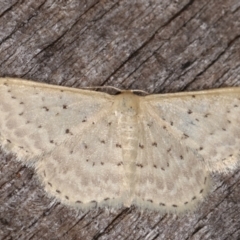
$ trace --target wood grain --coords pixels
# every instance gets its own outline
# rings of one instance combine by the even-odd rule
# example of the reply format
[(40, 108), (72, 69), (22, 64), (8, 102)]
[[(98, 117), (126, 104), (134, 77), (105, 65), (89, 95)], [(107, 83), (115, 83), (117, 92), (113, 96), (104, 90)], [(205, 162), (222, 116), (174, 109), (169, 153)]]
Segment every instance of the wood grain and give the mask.
[[(98, 86), (112, 86), (124, 89), (140, 89), (153, 93), (159, 93), (218, 88), (230, 86), (240, 86), (240, 7), (239, 0), (185, 0), (179, 1), (169, 0), (157, 1), (145, 0), (138, 1), (116, 0), (88, 0), (84, 1), (72, 0), (29, 0), (21, 1), (0, 1), (0, 76), (19, 77), (36, 81), (75, 87)], [(0, 239), (128, 239), (240, 239), (240, 168), (232, 174), (214, 176), (215, 184), (209, 196), (196, 212), (181, 215), (169, 214), (160, 215), (156, 212), (141, 212), (134, 207), (117, 210), (98, 209), (84, 213), (67, 207), (46, 196), (33, 170), (16, 163), (14, 156), (1, 152), (0, 157)]]

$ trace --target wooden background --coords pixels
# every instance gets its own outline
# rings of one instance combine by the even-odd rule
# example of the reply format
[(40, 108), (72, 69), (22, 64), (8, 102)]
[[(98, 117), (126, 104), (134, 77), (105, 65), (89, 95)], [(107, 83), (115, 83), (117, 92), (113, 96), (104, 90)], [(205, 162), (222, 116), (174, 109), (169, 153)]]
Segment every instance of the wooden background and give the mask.
[[(240, 0), (234, 0), (87, 0), (83, 1), (77, 0), (0, 0), (0, 76), (19, 77), (36, 81), (68, 86), (80, 87), (105, 85), (118, 87), (122, 89), (141, 89), (149, 92), (160, 93), (217, 88), (229, 86), (240, 86)], [(174, 214), (163, 214), (156, 212), (142, 212), (135, 208), (115, 210), (103, 209), (93, 210), (85, 213), (71, 209), (48, 197), (38, 182), (33, 170), (22, 166), (14, 160), (14, 156), (0, 153), (0, 239), (49, 239), (53, 240), (62, 239), (170, 239), (240, 239), (240, 168), (232, 174), (214, 176), (215, 183), (213, 190), (197, 211), (178, 216)]]

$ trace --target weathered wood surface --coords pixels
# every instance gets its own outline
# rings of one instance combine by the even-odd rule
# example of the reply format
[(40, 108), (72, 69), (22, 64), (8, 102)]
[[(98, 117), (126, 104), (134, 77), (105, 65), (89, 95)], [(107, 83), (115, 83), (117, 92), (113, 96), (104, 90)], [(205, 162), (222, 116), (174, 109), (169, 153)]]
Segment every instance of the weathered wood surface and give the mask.
[[(240, 86), (240, 0), (184, 0), (180, 1), (166, 0), (161, 1), (95, 0), (80, 1), (76, 0), (28, 0), (22, 1), (14, 0), (8, 1), (0, 0), (0, 70), (1, 76), (19, 77), (36, 81), (76, 87), (109, 85), (125, 89), (139, 89), (156, 93), (197, 90), (230, 86)], [(233, 174), (215, 176), (215, 185), (209, 196), (196, 212), (182, 215), (141, 212), (135, 208), (112, 211), (105, 209), (94, 210), (84, 213), (70, 209), (47, 196), (39, 184), (33, 170), (16, 163), (13, 156), (0, 153), (0, 239), (141, 239), (240, 239), (240, 168)]]

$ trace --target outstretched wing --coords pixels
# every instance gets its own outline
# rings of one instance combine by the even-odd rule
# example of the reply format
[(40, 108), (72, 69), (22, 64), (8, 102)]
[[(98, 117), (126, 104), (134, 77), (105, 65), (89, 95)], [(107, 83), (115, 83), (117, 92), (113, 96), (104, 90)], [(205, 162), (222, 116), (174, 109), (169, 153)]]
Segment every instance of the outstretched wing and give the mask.
[(187, 146), (176, 136), (171, 128), (171, 122), (168, 124), (156, 110), (147, 104), (143, 103), (141, 106), (139, 122), (141, 130), (139, 136), (139, 146), (136, 167), (135, 196), (135, 204), (143, 208), (150, 208), (157, 210), (182, 212), (181, 211), (192, 208), (200, 201), (201, 201), (208, 191), (210, 184), (210, 177), (204, 166), (202, 157), (197, 155), (195, 151)]
[(144, 207), (156, 209), (181, 211), (193, 207), (198, 202), (203, 199), (209, 188), (210, 181), (209, 172), (214, 171), (224, 172), (235, 168), (240, 160), (240, 88), (231, 88), (229, 89), (160, 95), (151, 95), (140, 99), (139, 118), (139, 146), (136, 166), (135, 197), (135, 204)]
[(67, 139), (61, 144), (57, 146), (49, 153), (39, 160), (36, 165), (37, 171), (47, 191), (58, 198), (64, 203), (74, 206), (87, 209), (93, 206), (114, 206), (121, 207), (127, 200), (128, 196), (124, 194), (123, 183), (125, 176), (123, 165), (122, 149), (118, 147), (121, 143), (121, 136), (115, 131), (117, 127), (117, 123), (114, 116), (110, 113), (106, 113), (94, 122), (83, 128), (73, 128), (73, 136)]
[(72, 136), (74, 129), (81, 128), (94, 121), (102, 110), (111, 106), (111, 96), (95, 92), (55, 86), (17, 79), (3, 78), (0, 81), (0, 141), (5, 150), (15, 153), (18, 159), (26, 162), (40, 157), (50, 152), (56, 147)]
[(112, 114), (110, 114), (113, 103), (113, 97), (107, 94), (95, 92), (55, 86), (43, 84), (17, 79), (4, 78), (0, 80), (0, 143), (3, 149), (16, 155), (17, 159), (25, 164), (32, 164), (36, 168), (42, 183), (48, 192), (60, 199), (61, 201), (71, 205), (78, 205), (84, 208), (93, 204), (122, 204), (121, 195), (122, 179), (124, 179), (122, 165), (118, 163), (123, 162), (121, 151), (117, 146), (121, 144), (119, 135), (113, 130), (117, 128)]
[(160, 95), (155, 95), (147, 96), (143, 101), (151, 108), (159, 118), (159, 120), (181, 145), (190, 148), (197, 156), (201, 156), (205, 165), (209, 171), (214, 171), (225, 172), (236, 168), (240, 160), (240, 88), (228, 88), (224, 89), (195, 92)]

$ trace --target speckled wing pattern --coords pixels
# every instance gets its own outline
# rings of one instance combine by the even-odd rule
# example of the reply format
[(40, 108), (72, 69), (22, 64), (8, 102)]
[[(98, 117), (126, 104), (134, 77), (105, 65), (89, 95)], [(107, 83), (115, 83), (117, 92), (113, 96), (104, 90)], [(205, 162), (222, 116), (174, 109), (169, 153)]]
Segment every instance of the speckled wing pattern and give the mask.
[(35, 168), (41, 183), (50, 195), (55, 197), (65, 204), (82, 209), (87, 209), (97, 206), (107, 206), (116, 207), (136, 205), (143, 209), (151, 209), (163, 211), (184, 211), (192, 208), (206, 196), (211, 182), (210, 173), (231, 171), (237, 167), (240, 160), (240, 88), (234, 88), (196, 92), (156, 95), (151, 95), (144, 97), (137, 96), (128, 91), (124, 91), (116, 97), (103, 93), (44, 84), (18, 79), (5, 78), (0, 80), (0, 144), (5, 151), (16, 155), (17, 160)]
[[(92, 91), (77, 90), (72, 88), (67, 88), (35, 83), (30, 81), (7, 79), (0, 79), (0, 143), (5, 150), (16, 155), (17, 159), (27, 165), (35, 167), (40, 179), (48, 193), (58, 198), (64, 203), (76, 206), (81, 206), (84, 202), (83, 208), (88, 208), (95, 205), (100, 202), (113, 204), (121, 202), (121, 193), (122, 179), (124, 179), (121, 162), (123, 161), (120, 148), (111, 146), (117, 142), (118, 135), (114, 129), (117, 124), (109, 112), (114, 99), (111, 95), (99, 93)], [(115, 174), (110, 176), (111, 171)], [(117, 201), (112, 200), (117, 197)], [(100, 148), (104, 148), (102, 152)]]
[[(143, 129), (140, 136), (139, 141), (140, 148), (138, 152), (137, 163), (138, 167), (136, 173), (138, 181), (135, 181), (136, 191), (136, 202), (141, 205), (147, 204), (149, 208), (156, 208), (154, 203), (158, 198), (158, 204), (164, 208), (177, 211), (191, 208), (204, 198), (208, 191), (211, 183), (210, 172), (226, 172), (234, 170), (239, 165), (240, 159), (240, 88), (227, 88), (223, 89), (194, 92), (157, 95), (152, 95), (145, 97), (140, 105), (141, 128)], [(145, 189), (140, 186), (146, 185)]]
[(218, 172), (224, 172), (235, 169), (240, 157), (240, 88), (226, 88), (224, 89), (220, 89), (196, 92), (169, 94), (165, 99), (164, 95), (159, 95), (160, 97), (153, 95), (147, 97), (154, 110), (157, 115), (161, 115), (161, 119), (166, 122), (166, 125), (171, 128), (175, 136), (181, 143), (186, 145), (203, 158), (203, 162), (207, 167), (209, 171)]

